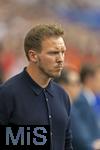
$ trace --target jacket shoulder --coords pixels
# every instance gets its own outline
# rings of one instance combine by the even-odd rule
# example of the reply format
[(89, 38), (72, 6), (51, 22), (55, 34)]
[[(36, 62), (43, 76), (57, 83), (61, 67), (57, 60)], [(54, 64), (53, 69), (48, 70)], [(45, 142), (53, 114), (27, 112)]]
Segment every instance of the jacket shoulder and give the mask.
[(0, 93), (3, 93), (8, 95), (8, 94), (12, 93), (12, 91), (18, 87), (19, 87), (19, 86), (21, 83), (22, 76), (22, 72), (18, 74), (9, 79), (2, 84), (0, 86)]

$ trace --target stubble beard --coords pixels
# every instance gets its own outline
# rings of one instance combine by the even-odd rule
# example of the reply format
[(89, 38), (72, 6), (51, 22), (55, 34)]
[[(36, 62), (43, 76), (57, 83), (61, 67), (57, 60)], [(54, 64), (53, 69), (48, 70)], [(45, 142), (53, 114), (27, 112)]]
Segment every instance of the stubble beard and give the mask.
[(39, 68), (42, 74), (44, 74), (48, 79), (52, 78), (50, 79), (56, 78), (60, 76), (62, 71), (61, 71), (57, 73), (52, 72), (54, 71), (50, 71), (45, 69), (41, 66), (39, 66)]
[(46, 76), (49, 80), (51, 78), (52, 79), (60, 76), (62, 71), (62, 70), (57, 73), (54, 73), (53, 70), (48, 70), (47, 68), (45, 69), (42, 64), (41, 61), (41, 60), (38, 56), (38, 64), (37, 64), (40, 71), (40, 75), (43, 74), (45, 75), (43, 76)]
[(44, 77), (45, 75), (48, 79), (52, 78), (52, 79), (60, 76), (62, 71), (62, 70), (57, 73), (54, 73), (51, 69), (51, 71), (47, 69), (45, 69), (41, 64), (38, 66), (40, 71), (40, 75), (43, 74), (44, 74)]

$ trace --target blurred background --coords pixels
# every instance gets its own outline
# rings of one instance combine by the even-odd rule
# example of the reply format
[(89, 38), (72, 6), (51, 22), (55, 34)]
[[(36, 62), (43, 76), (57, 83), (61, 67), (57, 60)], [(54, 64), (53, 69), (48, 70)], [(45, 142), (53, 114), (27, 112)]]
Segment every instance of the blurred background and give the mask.
[(100, 29), (100, 1), (98, 0), (62, 0), (63, 1), (57, 0), (21, 0), (0, 0), (0, 67), (2, 79), (0, 79), (5, 81), (5, 80), (19, 72), (27, 62), (26, 58), (25, 57), (23, 47), (23, 43), (24, 37), (29, 29), (36, 24), (45, 23), (54, 23), (61, 24), (61, 25), (65, 30), (65, 38), (68, 51), (67, 54), (65, 61), (65, 65), (68, 65), (77, 69), (78, 70), (83, 63), (90, 62), (94, 63), (96, 62), (100, 62), (99, 55), (100, 57), (100, 33), (99, 35)]

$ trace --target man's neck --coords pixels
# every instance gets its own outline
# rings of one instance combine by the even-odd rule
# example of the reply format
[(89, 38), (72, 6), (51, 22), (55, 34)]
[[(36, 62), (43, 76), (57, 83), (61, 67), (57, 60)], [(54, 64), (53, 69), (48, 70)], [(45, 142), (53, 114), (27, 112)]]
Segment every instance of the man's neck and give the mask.
[(41, 74), (38, 69), (34, 67), (30, 64), (26, 69), (26, 70), (31, 77), (40, 87), (45, 88), (47, 87), (51, 79), (46, 77), (43, 75), (42, 76), (42, 72)]

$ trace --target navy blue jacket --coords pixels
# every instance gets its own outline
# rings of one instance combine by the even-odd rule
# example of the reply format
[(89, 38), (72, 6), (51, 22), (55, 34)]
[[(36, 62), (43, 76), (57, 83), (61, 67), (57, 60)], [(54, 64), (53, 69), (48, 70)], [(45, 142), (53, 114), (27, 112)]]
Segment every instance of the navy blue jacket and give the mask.
[(71, 119), (71, 125), (73, 138), (72, 142), (73, 144), (74, 150), (93, 150), (91, 143), (92, 143), (91, 140), (91, 136), (86, 125), (84, 125), (84, 121), (83, 121), (81, 116), (78, 110), (78, 108), (77, 108), (73, 105), (72, 104)]
[(92, 145), (95, 140), (100, 138), (100, 129), (99, 129), (95, 114), (94, 110), (93, 110), (92, 106), (89, 105), (83, 92), (81, 92), (79, 96), (75, 102), (73, 103), (72, 110), (72, 117), (71, 115), (72, 123), (72, 129), (73, 139), (74, 147), (77, 147), (76, 150), (93, 150)]
[(4, 124), (3, 125), (11, 123), (11, 124), (24, 125), (50, 125), (51, 139), (51, 150), (72, 150), (72, 139), (70, 127), (70, 104), (68, 95), (67, 95), (63, 89), (54, 82), (50, 81), (49, 85), (44, 89), (40, 87), (37, 83), (35, 83), (26, 71), (24, 68), (24, 71), (10, 79), (6, 82), (0, 87), (0, 124)]

